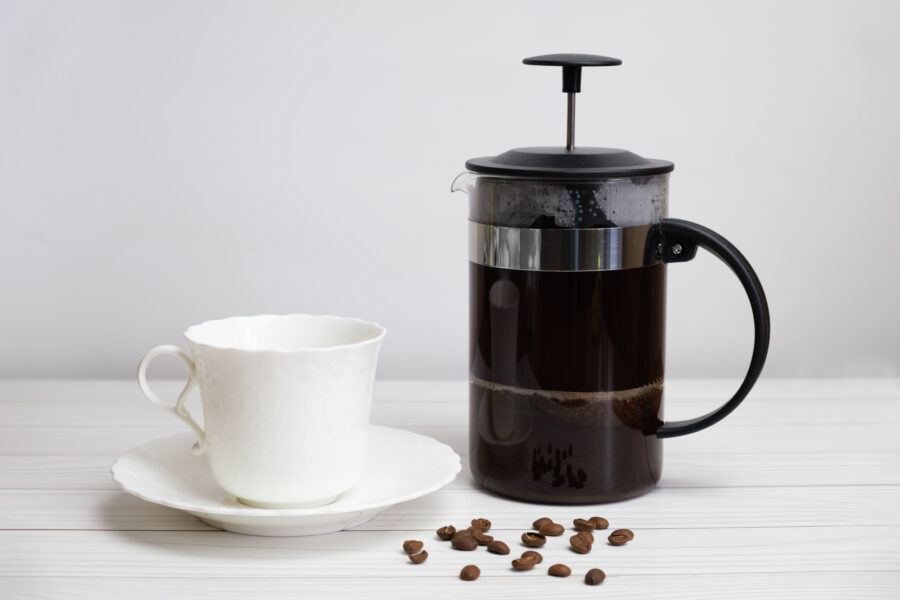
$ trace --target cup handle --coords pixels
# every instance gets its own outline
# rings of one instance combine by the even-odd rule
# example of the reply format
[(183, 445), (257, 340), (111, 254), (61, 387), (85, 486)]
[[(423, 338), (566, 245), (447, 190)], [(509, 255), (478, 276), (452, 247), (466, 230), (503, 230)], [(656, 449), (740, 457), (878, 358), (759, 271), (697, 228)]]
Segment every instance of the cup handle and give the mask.
[[(185, 407), (184, 403), (191, 391), (198, 383), (195, 363), (185, 351), (175, 345), (160, 345), (147, 352), (141, 360), (138, 367), (137, 379), (141, 390), (150, 401), (164, 410), (173, 414), (187, 423), (198, 436), (198, 440), (193, 447), (194, 454), (201, 454), (207, 450), (206, 433), (192, 417)], [(151, 390), (146, 377), (146, 371), (151, 361), (156, 357), (165, 354), (170, 354), (178, 357), (187, 365), (189, 372), (189, 377), (174, 406), (166, 404)]]
[(696, 432), (714, 424), (728, 415), (742, 402), (760, 375), (766, 358), (770, 336), (770, 321), (768, 305), (761, 283), (747, 260), (728, 240), (711, 230), (693, 222), (677, 219), (663, 219), (656, 227), (656, 235), (649, 238), (653, 245), (649, 250), (656, 253), (665, 263), (689, 261), (694, 257), (698, 246), (703, 247), (728, 265), (741, 282), (749, 299), (754, 321), (755, 339), (750, 365), (743, 381), (736, 393), (723, 405), (705, 415), (693, 419), (663, 423), (655, 434), (660, 438), (675, 437)]

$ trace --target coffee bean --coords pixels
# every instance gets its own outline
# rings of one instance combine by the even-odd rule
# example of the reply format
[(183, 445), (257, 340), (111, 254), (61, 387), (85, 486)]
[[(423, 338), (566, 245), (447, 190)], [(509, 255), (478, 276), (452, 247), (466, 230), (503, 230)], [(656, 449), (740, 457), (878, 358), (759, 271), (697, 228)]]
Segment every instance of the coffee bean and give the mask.
[(522, 557), (511, 561), (512, 567), (517, 570), (521, 571), (530, 570), (539, 562), (532, 558), (526, 558)]
[(458, 533), (451, 539), (451, 545), (453, 549), (465, 551), (471, 551), (476, 549), (479, 545), (478, 541), (470, 534), (467, 533), (463, 534)]
[(603, 518), (598, 516), (594, 516), (588, 520), (594, 524), (596, 530), (603, 530), (608, 528), (609, 524), (607, 520)]
[(613, 532), (613, 534), (617, 534), (626, 536), (630, 542), (634, 537), (634, 533), (631, 530), (627, 529), (618, 529)]
[(574, 529), (581, 531), (592, 531), (596, 528), (594, 523), (590, 521), (583, 519), (574, 519)]
[(484, 546), (488, 545), (495, 540), (493, 537), (482, 532), (479, 529), (477, 532), (473, 532), (471, 536), (475, 538), (479, 545)]
[(527, 532), (522, 534), (521, 539), (523, 544), (528, 547), (539, 547), (543, 546), (546, 542), (546, 538), (543, 534), (531, 532)]
[(403, 542), (403, 551), (407, 554), (415, 554), (421, 551), (424, 546), (423, 541), (413, 540), (408, 540)]
[(546, 536), (557, 536), (562, 535), (565, 531), (564, 526), (555, 523), (543, 524), (539, 529), (539, 533)]
[(533, 527), (535, 530), (539, 530), (542, 525), (549, 524), (553, 522), (550, 518), (544, 517), (540, 518), (533, 522)]
[(424, 550), (419, 551), (421, 552), (410, 554), (408, 556), (411, 562), (418, 564), (423, 563), (428, 557), (428, 552)]
[(523, 552), (522, 557), (523, 558), (533, 559), (538, 564), (542, 562), (543, 558), (541, 554), (535, 551), (530, 550)]
[(549, 575), (557, 577), (568, 577), (571, 573), (571, 569), (567, 566), (563, 564), (556, 564), (549, 567), (548, 572)]
[(471, 520), (471, 525), (477, 527), (481, 529), (485, 532), (489, 531), (491, 527), (491, 521), (483, 518), (477, 518)]
[(570, 538), (570, 542), (572, 549), (576, 552), (580, 554), (585, 554), (589, 553), (592, 547), (590, 543), (583, 537), (578, 535), (575, 535)]
[(463, 580), (466, 581), (473, 581), (477, 579), (480, 575), (480, 570), (477, 566), (473, 565), (467, 565), (461, 569), (459, 577)]
[(585, 583), (588, 585), (597, 585), (601, 584), (604, 580), (606, 576), (604, 572), (600, 569), (595, 568), (588, 571), (585, 576)]
[(590, 544), (594, 544), (594, 537), (592, 533), (587, 531), (579, 531), (575, 536), (581, 538)]
[(622, 533), (618, 533), (618, 530), (609, 535), (608, 540), (610, 544), (616, 546), (620, 546), (625, 544), (632, 539), (628, 537), (628, 535)]
[(487, 545), (487, 549), (489, 552), (501, 555), (507, 555), (511, 552), (509, 548), (504, 542), (497, 540), (491, 542)]
[(480, 534), (485, 532), (481, 529), (481, 528), (473, 526), (471, 526), (463, 530), (461, 530), (472, 534), (478, 533)]
[(444, 541), (449, 541), (453, 536), (456, 532), (456, 528), (451, 525), (450, 525), (439, 528), (436, 532), (438, 538)]

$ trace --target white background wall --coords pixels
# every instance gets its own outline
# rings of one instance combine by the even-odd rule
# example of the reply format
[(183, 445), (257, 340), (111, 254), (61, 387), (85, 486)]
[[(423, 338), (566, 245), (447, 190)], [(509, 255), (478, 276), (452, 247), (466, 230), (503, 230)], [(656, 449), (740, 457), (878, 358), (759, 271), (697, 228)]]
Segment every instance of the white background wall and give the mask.
[[(378, 320), (389, 328), (379, 375), (386, 378), (465, 377), (467, 349), (466, 198), (448, 191), (465, 160), (518, 146), (564, 143), (564, 104), (558, 69), (522, 66), (524, 56), (553, 52), (589, 52), (621, 57), (623, 67), (586, 70), (579, 104), (578, 143), (619, 147), (674, 162), (670, 215), (700, 221), (730, 238), (754, 264), (769, 294), (774, 327), (767, 376), (900, 375), (900, 325), (897, 227), (900, 223), (900, 2), (872, 1), (645, 2), (632, 0), (569, 2), (205, 2), (14, 2), (0, 0), (0, 377), (128, 377), (150, 345), (180, 340), (186, 325), (232, 314), (303, 312), (354, 315)], [(736, 376), (743, 373), (751, 345), (751, 317), (739, 285), (723, 265), (705, 255), (669, 270), (669, 376)], [(179, 375), (173, 360), (155, 373)]]

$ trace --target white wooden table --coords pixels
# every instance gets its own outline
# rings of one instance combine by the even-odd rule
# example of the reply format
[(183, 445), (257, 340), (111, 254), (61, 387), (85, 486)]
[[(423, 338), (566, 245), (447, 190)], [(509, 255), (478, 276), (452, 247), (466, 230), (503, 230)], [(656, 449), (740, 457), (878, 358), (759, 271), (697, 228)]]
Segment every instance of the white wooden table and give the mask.
[[(149, 439), (182, 430), (183, 425), (143, 400), (133, 382), (0, 382), (0, 598), (66, 597), (345, 597), (440, 598), (471, 594), (475, 597), (742, 598), (900, 598), (900, 380), (813, 381), (763, 380), (734, 415), (705, 432), (667, 441), (663, 477), (657, 490), (628, 502), (588, 507), (544, 506), (514, 502), (483, 493), (474, 486), (467, 467), (467, 403), (465, 382), (378, 382), (373, 422), (415, 430), (451, 444), (463, 458), (464, 470), (457, 480), (437, 493), (393, 508), (353, 531), (302, 538), (261, 538), (216, 531), (189, 515), (141, 501), (118, 490), (109, 477), (109, 465), (118, 454)], [(614, 526), (634, 529), (636, 539), (618, 549), (598, 542), (589, 556), (567, 551), (567, 536), (548, 541), (543, 567), (527, 573), (510, 571), (510, 556), (454, 551), (434, 537), (434, 529), (445, 524), (464, 524), (477, 515), (494, 521), (492, 533), (519, 554), (518, 536), (539, 516), (549, 516), (562, 523), (598, 513)], [(692, 417), (720, 402), (736, 384), (722, 381), (673, 381), (667, 383), (667, 417)], [(423, 539), (431, 556), (425, 564), (411, 565), (399, 548), (404, 539)], [(582, 584), (583, 574), (592, 566), (606, 570), (608, 580), (597, 589)], [(562, 561), (574, 569), (568, 580), (547, 577), (545, 567)], [(473, 583), (457, 579), (461, 566), (478, 563), (483, 575)], [(174, 395), (177, 384), (164, 382), (154, 386)]]

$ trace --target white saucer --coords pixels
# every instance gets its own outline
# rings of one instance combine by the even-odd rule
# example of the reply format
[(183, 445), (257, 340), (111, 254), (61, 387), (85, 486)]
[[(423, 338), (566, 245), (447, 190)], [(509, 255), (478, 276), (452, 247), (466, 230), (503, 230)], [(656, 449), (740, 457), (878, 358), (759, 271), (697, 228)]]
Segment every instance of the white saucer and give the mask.
[(357, 485), (330, 504), (314, 508), (265, 509), (243, 505), (217, 485), (209, 469), (207, 457), (194, 455), (191, 450), (196, 438), (190, 431), (154, 440), (130, 450), (115, 461), (111, 468), (113, 480), (128, 493), (148, 501), (188, 512), (215, 527), (242, 534), (269, 536), (296, 536), (328, 533), (358, 526), (389, 507), (433, 492), (451, 482), (461, 469), (460, 458), (450, 447), (429, 437), (403, 430), (373, 425), (370, 431), (369, 450), (365, 473)]

